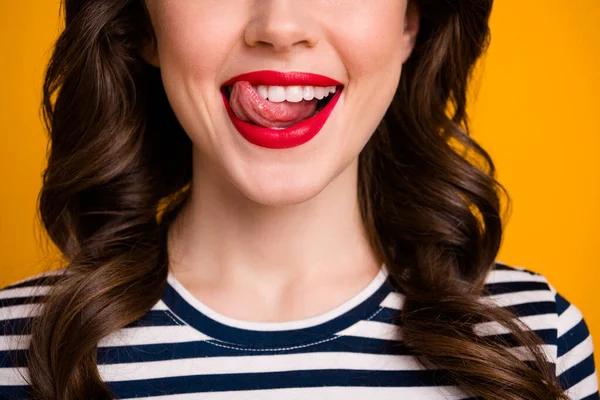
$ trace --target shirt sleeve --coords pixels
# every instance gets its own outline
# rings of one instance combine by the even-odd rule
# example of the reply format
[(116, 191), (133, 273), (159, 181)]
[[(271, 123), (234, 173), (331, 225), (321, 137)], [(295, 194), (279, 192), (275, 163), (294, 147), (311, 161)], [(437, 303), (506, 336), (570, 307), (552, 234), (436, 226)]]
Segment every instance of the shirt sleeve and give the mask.
[(570, 399), (585, 400), (600, 400), (598, 389), (598, 378), (594, 360), (594, 350), (591, 336), (586, 323), (579, 309), (568, 301), (557, 292), (555, 296), (558, 316), (557, 343), (557, 354), (556, 373), (561, 384)]

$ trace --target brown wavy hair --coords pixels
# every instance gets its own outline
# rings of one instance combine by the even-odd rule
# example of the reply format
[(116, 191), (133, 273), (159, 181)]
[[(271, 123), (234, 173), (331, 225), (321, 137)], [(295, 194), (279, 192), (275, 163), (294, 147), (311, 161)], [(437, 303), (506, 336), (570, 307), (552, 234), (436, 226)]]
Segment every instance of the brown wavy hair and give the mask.
[[(27, 362), (33, 398), (40, 400), (110, 399), (113, 395), (100, 378), (96, 363), (98, 340), (142, 317), (161, 298), (168, 274), (167, 231), (189, 195), (192, 144), (169, 106), (158, 69), (145, 62), (141, 54), (147, 44), (156, 41), (143, 0), (64, 0), (65, 28), (56, 43), (47, 69), (43, 91), (43, 111), (50, 138), (48, 162), (39, 199), (39, 214), (49, 236), (65, 257), (66, 267), (44, 301), (45, 311), (33, 323)], [(473, 396), (485, 399), (567, 399), (540, 347), (540, 339), (518, 323), (513, 313), (480, 301), (486, 277), (491, 270), (501, 242), (503, 224), (501, 200), (507, 191), (495, 180), (495, 167), (489, 155), (469, 135), (466, 108), (467, 87), (475, 64), (488, 45), (492, 0), (413, 0), (420, 13), (420, 29), (414, 51), (405, 64), (397, 92), (380, 125), (359, 156), (359, 201), (373, 248), (388, 267), (393, 284), (407, 296), (405, 306), (399, 314), (405, 342), (423, 363), (444, 369), (455, 384)], [(525, 362), (496, 337), (477, 336), (474, 324), (495, 320), (512, 331), (512, 342), (529, 351)]]

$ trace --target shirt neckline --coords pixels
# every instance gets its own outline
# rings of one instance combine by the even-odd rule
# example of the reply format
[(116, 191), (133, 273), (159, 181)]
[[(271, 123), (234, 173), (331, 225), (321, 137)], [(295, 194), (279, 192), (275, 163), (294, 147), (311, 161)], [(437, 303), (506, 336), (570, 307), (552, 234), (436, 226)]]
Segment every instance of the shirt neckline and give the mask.
[(258, 322), (235, 319), (224, 315), (207, 306), (194, 296), (169, 272), (165, 289), (162, 299), (167, 306), (180, 320), (214, 340), (244, 347), (271, 348), (282, 347), (319, 342), (332, 337), (339, 332), (370, 316), (381, 308), (381, 303), (392, 290), (389, 280), (389, 272), (385, 264), (382, 264), (378, 273), (363, 289), (337, 307), (315, 316), (299, 320), (280, 322)]

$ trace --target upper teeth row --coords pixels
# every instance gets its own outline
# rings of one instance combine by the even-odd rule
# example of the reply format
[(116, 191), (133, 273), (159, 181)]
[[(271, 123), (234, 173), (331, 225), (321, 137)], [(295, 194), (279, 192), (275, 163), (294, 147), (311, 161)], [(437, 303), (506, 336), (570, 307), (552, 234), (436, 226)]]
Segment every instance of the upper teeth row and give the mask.
[(303, 100), (312, 100), (314, 97), (320, 100), (326, 97), (331, 93), (336, 93), (336, 86), (325, 87), (303, 86), (290, 86), (286, 87), (282, 86), (267, 86), (261, 85), (259, 86), (254, 86), (254, 88), (262, 98), (274, 102), (281, 102), (285, 101), (292, 102), (299, 102)]

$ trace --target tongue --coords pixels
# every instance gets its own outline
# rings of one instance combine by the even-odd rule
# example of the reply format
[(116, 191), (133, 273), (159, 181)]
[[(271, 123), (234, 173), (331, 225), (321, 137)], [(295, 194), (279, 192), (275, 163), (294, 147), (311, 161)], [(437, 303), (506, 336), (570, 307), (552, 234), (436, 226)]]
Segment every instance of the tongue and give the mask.
[(249, 121), (261, 126), (269, 128), (287, 128), (313, 115), (317, 107), (317, 98), (309, 101), (303, 100), (297, 103), (285, 101), (278, 103), (271, 102), (262, 98), (248, 81), (237, 81), (233, 86), (230, 99), (230, 107), (238, 119), (248, 122)]

